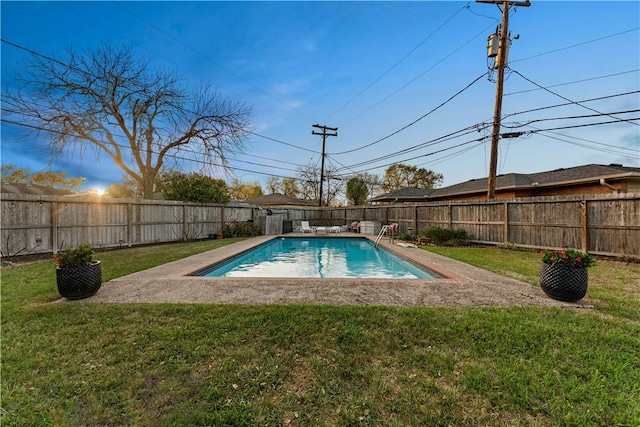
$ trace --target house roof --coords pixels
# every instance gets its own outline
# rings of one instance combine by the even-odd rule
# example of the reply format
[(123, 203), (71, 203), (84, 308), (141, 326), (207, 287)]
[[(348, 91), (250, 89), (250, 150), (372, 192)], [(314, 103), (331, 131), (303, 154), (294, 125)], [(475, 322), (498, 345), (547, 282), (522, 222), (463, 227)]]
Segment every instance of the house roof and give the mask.
[[(617, 164), (604, 165), (591, 164), (569, 168), (565, 168), (529, 174), (513, 174), (497, 175), (496, 180), (496, 191), (501, 191), (541, 187), (563, 186), (597, 182), (602, 179), (640, 178), (640, 168), (632, 167), (627, 167)], [(436, 190), (430, 196), (440, 198), (448, 196), (477, 193), (487, 191), (487, 178), (480, 178)]]
[(300, 199), (284, 195), (277, 193), (267, 195), (245, 200), (245, 202), (253, 205), (264, 206), (315, 206), (316, 202), (305, 200)]
[(411, 201), (424, 201), (428, 195), (437, 190), (433, 189), (425, 189), (406, 187), (401, 189), (388, 193), (369, 199), (370, 202), (385, 201), (402, 201), (406, 202)]
[(6, 194), (42, 195), (49, 196), (66, 196), (75, 194), (73, 191), (35, 184), (31, 184), (7, 182), (2, 182), (0, 185), (0, 192)]
[[(612, 180), (630, 178), (640, 179), (640, 167), (628, 167), (618, 164), (602, 165), (591, 164), (569, 168), (565, 168), (529, 174), (523, 174), (513, 173), (496, 176), (496, 191), (502, 191), (542, 187), (547, 187), (573, 185), (599, 181), (601, 179)], [(396, 201), (400, 202), (423, 201), (440, 199), (448, 197), (475, 194), (487, 191), (487, 178), (479, 178), (437, 189), (409, 189), (413, 191), (400, 190), (370, 199), (371, 202), (381, 201), (390, 202)]]

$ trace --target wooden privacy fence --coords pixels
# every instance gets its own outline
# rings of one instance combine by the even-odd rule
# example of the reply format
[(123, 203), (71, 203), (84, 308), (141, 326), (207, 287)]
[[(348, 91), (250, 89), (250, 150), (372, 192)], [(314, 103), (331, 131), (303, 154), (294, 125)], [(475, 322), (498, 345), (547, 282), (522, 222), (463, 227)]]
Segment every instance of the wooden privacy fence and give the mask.
[(126, 199), (114, 199), (95, 197), (62, 197), (3, 194), (1, 202), (2, 227), (0, 235), (2, 257), (38, 253), (56, 253), (60, 250), (86, 243), (95, 248), (110, 248), (207, 238), (210, 233), (221, 233), (225, 223), (254, 220), (254, 208), (165, 201)]
[[(474, 241), (537, 248), (546, 247), (553, 248), (572, 247), (595, 254), (614, 256), (640, 257), (640, 193), (605, 196), (554, 197), (484, 201), (448, 202), (331, 208), (301, 207), (273, 208), (274, 216), (290, 223), (294, 230), (304, 220), (313, 225), (344, 225), (359, 221), (377, 221), (384, 224), (398, 223), (401, 231), (416, 235), (433, 226), (451, 229), (464, 229)], [(1, 201), (2, 226), (1, 233), (1, 250), (3, 256), (23, 255), (33, 253), (53, 253), (85, 242), (97, 248), (121, 247), (207, 238), (210, 233), (221, 233), (224, 225), (236, 221), (255, 221), (262, 224), (265, 212), (256, 207), (216, 205), (163, 201), (85, 197), (78, 198), (3, 194)]]
[(338, 224), (346, 224), (356, 220), (379, 221), (383, 223), (398, 223), (400, 231), (416, 235), (433, 226), (449, 229), (464, 229), (475, 242), (494, 244), (508, 244), (521, 247), (542, 248), (557, 248), (572, 247), (595, 254), (613, 256), (640, 257), (640, 194), (632, 193), (607, 196), (553, 197), (483, 201), (453, 202), (441, 202), (350, 208), (337, 208), (324, 213), (324, 217)]

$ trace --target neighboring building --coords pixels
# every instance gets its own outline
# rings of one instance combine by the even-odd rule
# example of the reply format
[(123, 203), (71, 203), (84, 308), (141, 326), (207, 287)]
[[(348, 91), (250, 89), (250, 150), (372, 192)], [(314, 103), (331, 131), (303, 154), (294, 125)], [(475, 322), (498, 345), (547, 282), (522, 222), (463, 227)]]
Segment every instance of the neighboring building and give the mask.
[(0, 192), (3, 194), (14, 194), (56, 196), (67, 196), (77, 194), (72, 191), (65, 189), (60, 189), (52, 187), (34, 184), (30, 184), (7, 182), (2, 182), (0, 186)]
[(427, 197), (434, 192), (438, 190), (434, 189), (423, 189), (408, 187), (406, 187), (399, 190), (381, 195), (367, 200), (372, 203), (398, 203), (421, 202), (426, 201)]
[(245, 200), (244, 202), (251, 205), (262, 206), (276, 207), (297, 206), (316, 206), (317, 202), (299, 199), (277, 193), (271, 194), (254, 198)]
[[(591, 164), (577, 167), (559, 169), (531, 174), (518, 174), (514, 173), (497, 176), (496, 182), (495, 197), (499, 199), (524, 197), (559, 196), (594, 194), (629, 193), (640, 192), (640, 168), (634, 167), (626, 167), (620, 164), (601, 165)], [(372, 198), (368, 202), (396, 203), (456, 200), (478, 200), (487, 198), (488, 178), (480, 178), (438, 189), (405, 189)]]

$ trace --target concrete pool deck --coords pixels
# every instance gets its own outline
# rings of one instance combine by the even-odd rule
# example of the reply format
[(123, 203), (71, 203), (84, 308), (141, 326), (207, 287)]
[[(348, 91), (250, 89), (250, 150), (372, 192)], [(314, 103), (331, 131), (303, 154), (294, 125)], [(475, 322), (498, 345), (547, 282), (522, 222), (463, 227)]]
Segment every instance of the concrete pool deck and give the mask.
[[(589, 307), (583, 303), (566, 303), (554, 300), (546, 296), (539, 286), (535, 286), (496, 274), (476, 267), (417, 248), (400, 247), (383, 238), (382, 246), (444, 275), (447, 279), (367, 279), (315, 278), (222, 278), (188, 276), (193, 272), (274, 238), (276, 236), (261, 236), (236, 243), (105, 282), (95, 296), (80, 301), (96, 303), (197, 303), (230, 304), (289, 304), (293, 303), (339, 305), (428, 306), (534, 306)], [(362, 236), (362, 234), (344, 233), (334, 233), (331, 237)], [(293, 233), (285, 237), (304, 236), (310, 235)], [(372, 240), (376, 236), (364, 236)]]

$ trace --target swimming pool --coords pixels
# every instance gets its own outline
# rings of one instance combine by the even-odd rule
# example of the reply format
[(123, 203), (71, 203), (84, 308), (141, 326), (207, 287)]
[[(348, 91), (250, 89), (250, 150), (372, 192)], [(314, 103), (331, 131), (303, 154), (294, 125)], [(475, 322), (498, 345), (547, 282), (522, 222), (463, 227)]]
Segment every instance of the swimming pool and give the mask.
[(222, 277), (288, 277), (311, 278), (404, 278), (411, 279), (440, 278), (441, 276), (434, 272), (420, 267), (382, 248), (376, 248), (369, 239), (358, 237), (283, 237), (277, 238), (230, 258), (201, 269), (191, 274), (195, 276)]

